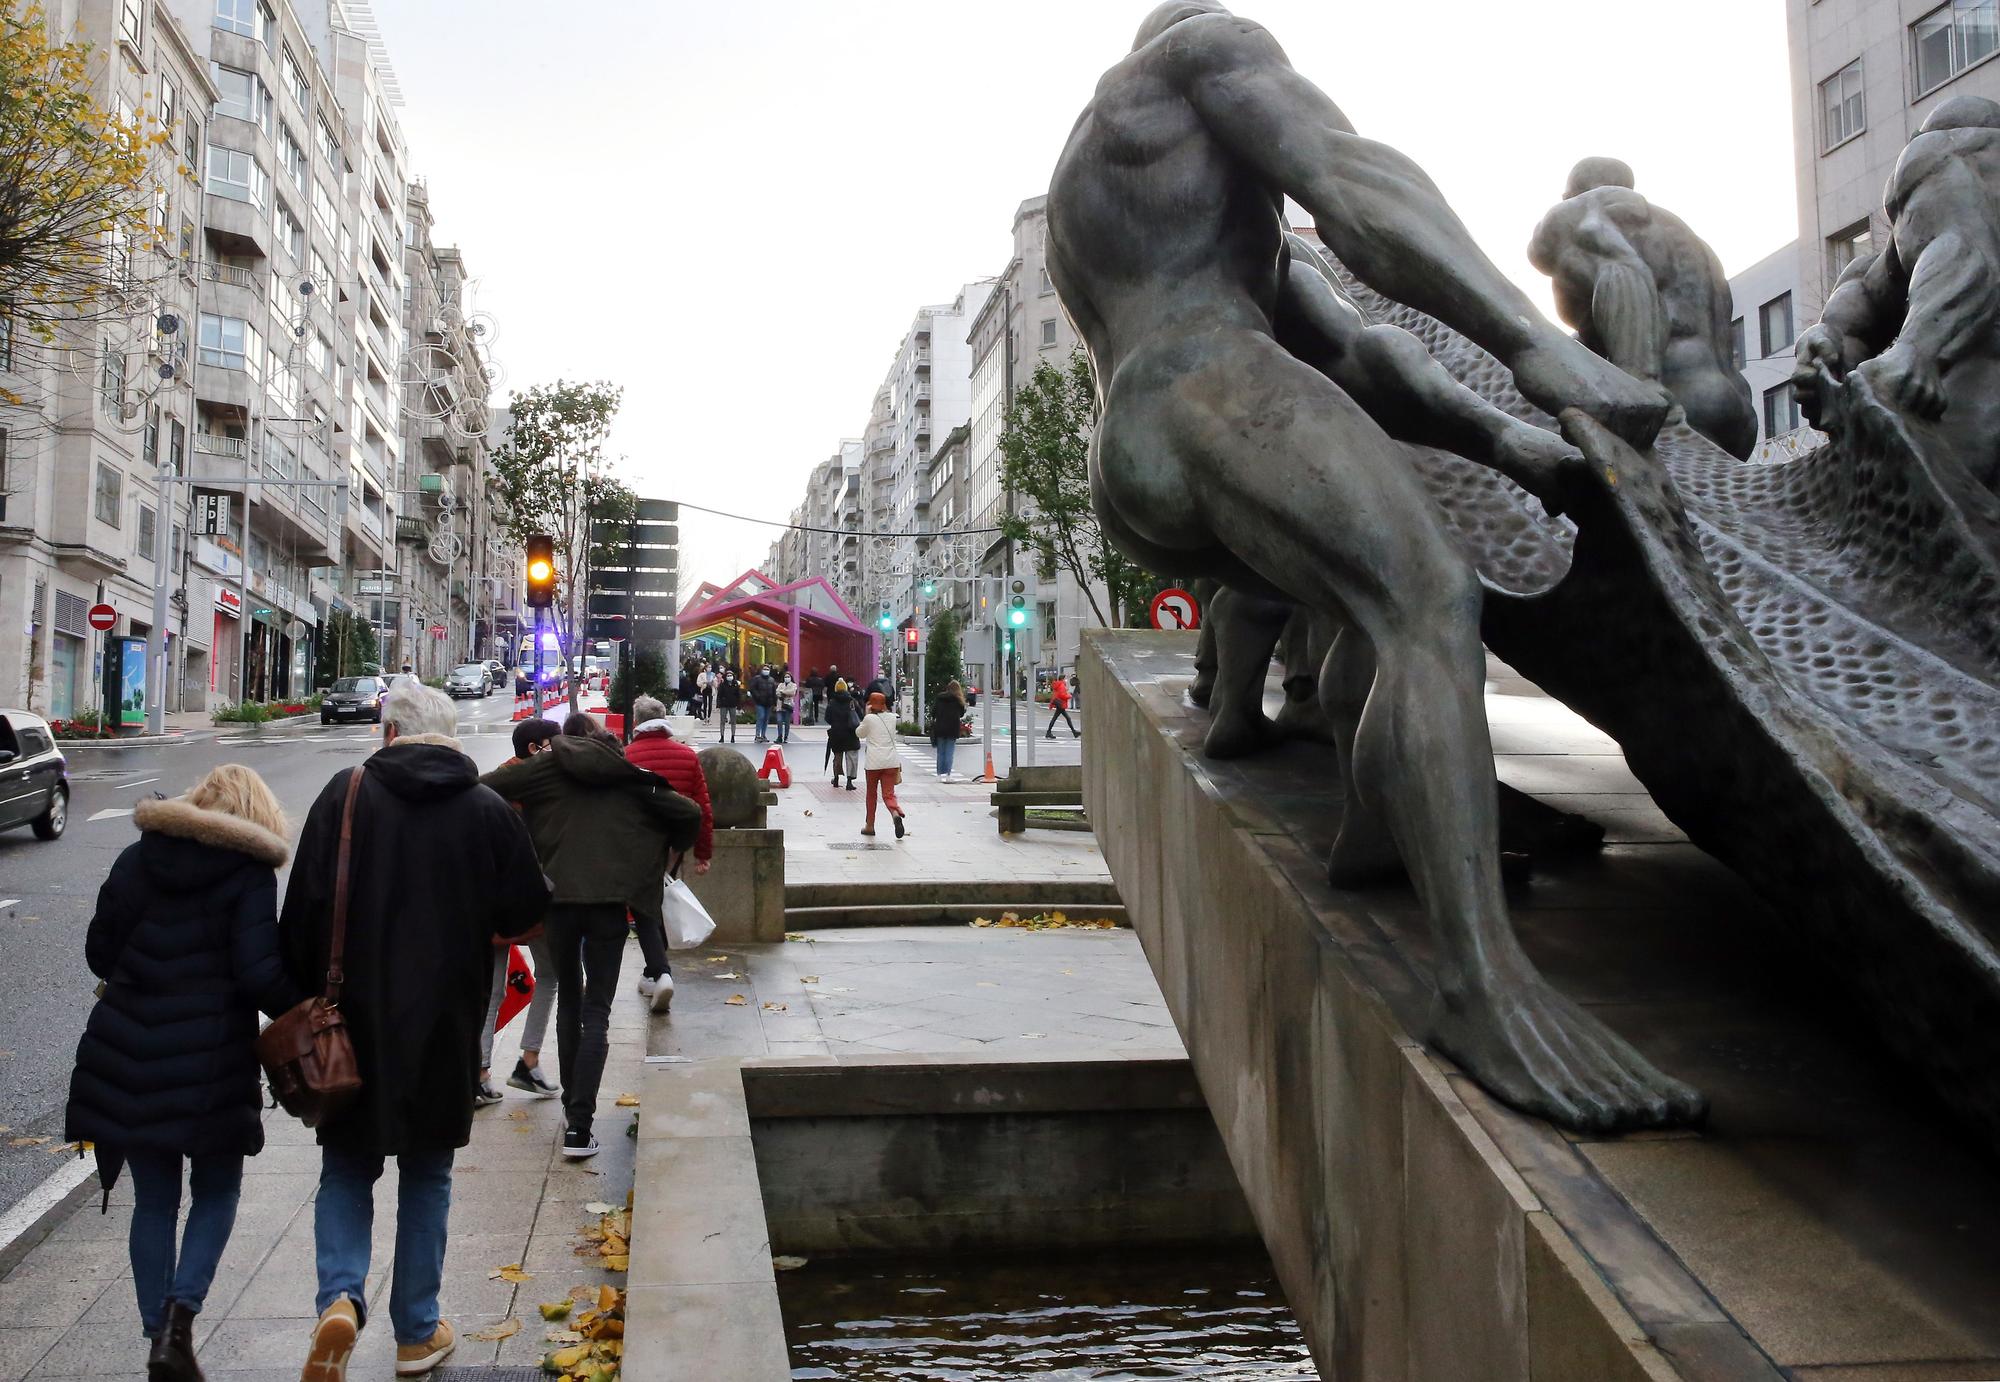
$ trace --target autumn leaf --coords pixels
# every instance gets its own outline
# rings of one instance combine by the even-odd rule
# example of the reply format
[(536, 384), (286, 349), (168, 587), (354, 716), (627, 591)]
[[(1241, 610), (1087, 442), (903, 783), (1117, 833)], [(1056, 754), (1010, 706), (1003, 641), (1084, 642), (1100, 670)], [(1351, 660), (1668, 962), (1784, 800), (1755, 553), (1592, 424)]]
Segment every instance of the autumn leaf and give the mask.
[(52, 1140), (48, 1137), (23, 1136), (10, 1139), (8, 1146), (16, 1148), (39, 1146), (45, 1145)]
[(779, 1255), (772, 1259), (773, 1268), (779, 1271), (787, 1271), (796, 1270), (807, 1265), (808, 1259), (802, 1256), (790, 1255)]
[(802, 977), (802, 983), (807, 984), (818, 984), (820, 981), (818, 975), (808, 975)]
[(739, 973), (733, 972), (716, 973), (712, 977), (718, 980), (729, 981), (739, 981), (743, 980), (745, 976)]
[(583, 1205), (583, 1211), (594, 1216), (599, 1216), (615, 1212), (616, 1206), (603, 1202), (592, 1202)]
[(510, 1338), (519, 1333), (523, 1326), (520, 1320), (511, 1317), (488, 1328), (469, 1334), (470, 1339), (486, 1342), (497, 1342)]
[(801, 932), (787, 932), (784, 936), (785, 941), (790, 942), (797, 941), (802, 942), (808, 939), (805, 933)]
[(639, 1107), (640, 1099), (636, 1094), (625, 1093), (619, 1096), (615, 1103), (616, 1107)]
[(623, 1273), (629, 1271), (629, 1255), (608, 1256), (602, 1259), (602, 1264), (607, 1271), (618, 1273)]
[(576, 1330), (570, 1329), (549, 1330), (544, 1337), (544, 1342), (563, 1344), (575, 1344), (584, 1342), (584, 1336)]
[(513, 1283), (523, 1283), (533, 1279), (532, 1274), (523, 1271), (519, 1263), (514, 1263), (492, 1270), (489, 1274), (489, 1280), (503, 1280)]
[(567, 1319), (570, 1315), (574, 1302), (568, 1299), (559, 1301), (540, 1303), (539, 1310), (542, 1318), (546, 1321), (553, 1322)]
[(745, 996), (739, 993), (731, 996), (724, 1000), (726, 1005), (735, 1006), (742, 1006), (747, 1005), (748, 1000)]
[(778, 1012), (783, 1012), (788, 1010), (787, 1005), (785, 1004), (772, 1001), (767, 1001), (762, 1005), (763, 1011)]

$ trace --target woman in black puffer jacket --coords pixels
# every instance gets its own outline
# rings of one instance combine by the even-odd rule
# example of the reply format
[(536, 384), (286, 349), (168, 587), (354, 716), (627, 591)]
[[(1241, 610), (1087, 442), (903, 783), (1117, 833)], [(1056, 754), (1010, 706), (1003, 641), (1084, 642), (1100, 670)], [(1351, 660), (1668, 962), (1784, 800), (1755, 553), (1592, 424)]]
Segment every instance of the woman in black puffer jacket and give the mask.
[[(276, 921), (276, 871), (288, 855), (283, 813), (261, 777), (239, 764), (216, 767), (183, 798), (142, 800), (133, 815), (142, 837), (119, 856), (100, 892), (85, 946), (89, 969), (107, 982), (80, 1041), (67, 1110), (66, 1137), (94, 1144), (106, 1195), (124, 1163), (131, 1164), (136, 1199), (129, 1244), (143, 1331), (154, 1343), (148, 1371), (154, 1382), (200, 1379), (190, 1335), (233, 1226), (244, 1159), (263, 1149), (260, 1068), (253, 1051), (259, 1008), (275, 1017), (299, 999), (280, 962)], [(191, 1161), (189, 1218), (177, 1253), (175, 1239), (185, 1157)]]
[(860, 746), (857, 730), (862, 716), (853, 691), (845, 680), (837, 680), (829, 700), (825, 719), (828, 729), (826, 757), (833, 768), (833, 785), (839, 788), (841, 776), (845, 772), (848, 790), (855, 790), (858, 754)]

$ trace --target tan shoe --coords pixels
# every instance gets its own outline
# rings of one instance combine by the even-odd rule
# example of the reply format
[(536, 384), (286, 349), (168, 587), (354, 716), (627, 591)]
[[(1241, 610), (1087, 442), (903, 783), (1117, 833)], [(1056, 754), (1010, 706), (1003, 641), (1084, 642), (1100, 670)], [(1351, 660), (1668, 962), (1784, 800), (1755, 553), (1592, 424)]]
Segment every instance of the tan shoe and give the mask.
[(311, 1347), (301, 1375), (301, 1382), (345, 1382), (347, 1364), (357, 1338), (359, 1327), (358, 1315), (353, 1302), (343, 1297), (332, 1304), (323, 1312), (313, 1332)]
[(398, 1345), (395, 1371), (398, 1376), (418, 1376), (429, 1372), (440, 1364), (455, 1348), (455, 1335), (450, 1325), (441, 1320), (428, 1343)]

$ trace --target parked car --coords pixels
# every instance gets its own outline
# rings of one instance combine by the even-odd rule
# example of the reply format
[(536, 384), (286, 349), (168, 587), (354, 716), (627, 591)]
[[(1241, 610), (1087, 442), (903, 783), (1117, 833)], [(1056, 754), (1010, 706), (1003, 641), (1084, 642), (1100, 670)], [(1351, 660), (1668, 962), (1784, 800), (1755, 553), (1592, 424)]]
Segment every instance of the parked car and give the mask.
[(490, 683), (495, 689), (507, 684), (509, 679), (508, 671), (504, 664), (497, 658), (489, 658), (483, 663), (488, 673)]
[(60, 838), (66, 827), (70, 791), (67, 781), (67, 764), (45, 719), (24, 711), (0, 708), (0, 831), (28, 824), (38, 839), (50, 841)]
[(444, 690), (451, 698), (490, 696), (493, 684), (484, 663), (467, 663), (455, 667), (445, 680)]
[(381, 719), (381, 700), (388, 687), (382, 678), (374, 676), (339, 677), (323, 698), (321, 704), (321, 721), (323, 725), (339, 720), (367, 720), (379, 723)]

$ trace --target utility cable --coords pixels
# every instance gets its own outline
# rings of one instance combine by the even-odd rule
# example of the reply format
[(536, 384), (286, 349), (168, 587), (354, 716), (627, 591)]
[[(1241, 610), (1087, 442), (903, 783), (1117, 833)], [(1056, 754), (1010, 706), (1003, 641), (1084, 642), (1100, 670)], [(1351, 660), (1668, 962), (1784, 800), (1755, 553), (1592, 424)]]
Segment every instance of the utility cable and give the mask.
[(881, 538), (945, 537), (963, 535), (982, 535), (1003, 533), (1003, 529), (996, 527), (947, 529), (925, 534), (863, 532), (857, 529), (816, 527), (777, 520), (770, 520), (729, 512), (681, 501), (673, 501), (680, 507), (711, 515), (799, 532)]

